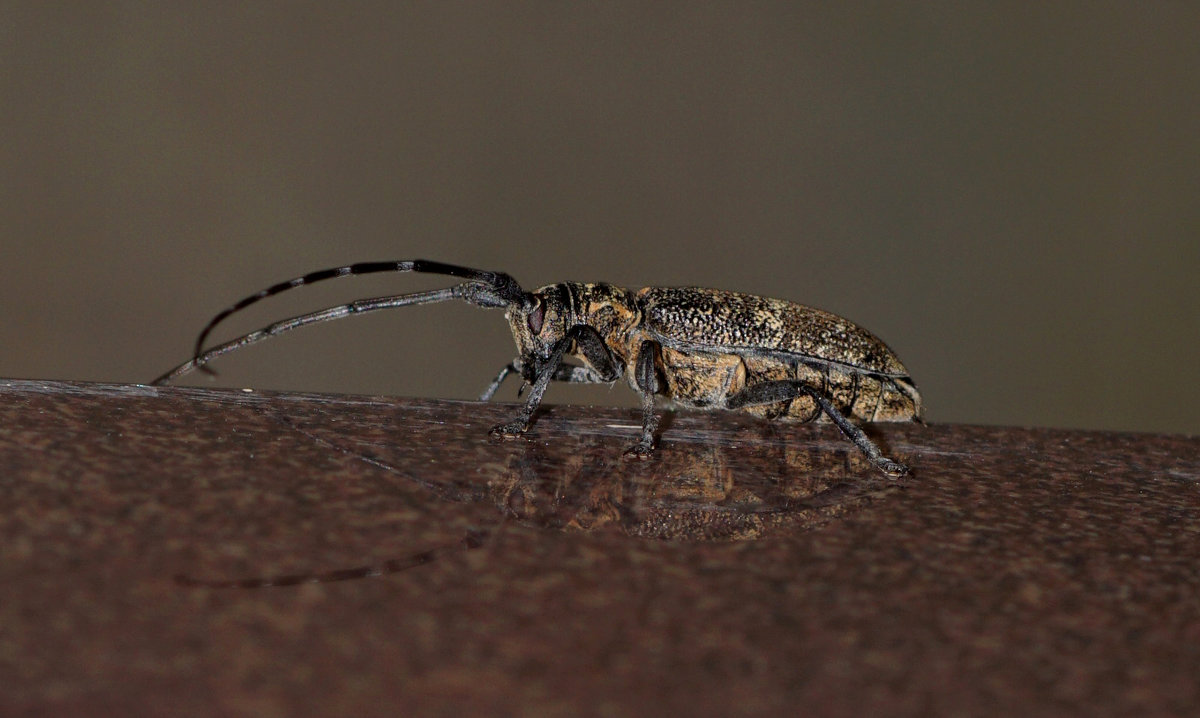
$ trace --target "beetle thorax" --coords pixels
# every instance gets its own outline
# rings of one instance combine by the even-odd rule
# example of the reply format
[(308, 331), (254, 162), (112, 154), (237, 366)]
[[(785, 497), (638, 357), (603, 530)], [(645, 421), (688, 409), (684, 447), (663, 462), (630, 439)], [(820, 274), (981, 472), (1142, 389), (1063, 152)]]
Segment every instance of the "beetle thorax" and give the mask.
[(569, 292), (574, 323), (591, 326), (603, 339), (606, 346), (623, 360), (628, 358), (626, 348), (631, 330), (639, 324), (641, 319), (634, 293), (624, 288), (604, 283), (573, 283), (565, 285)]
[(509, 308), (506, 313), (519, 355), (526, 362), (537, 362), (548, 357), (556, 343), (563, 339), (573, 327), (585, 325), (595, 329), (609, 347), (619, 352), (629, 329), (637, 322), (638, 311), (632, 293), (625, 289), (608, 284), (571, 282), (544, 286), (530, 293), (526, 304)]

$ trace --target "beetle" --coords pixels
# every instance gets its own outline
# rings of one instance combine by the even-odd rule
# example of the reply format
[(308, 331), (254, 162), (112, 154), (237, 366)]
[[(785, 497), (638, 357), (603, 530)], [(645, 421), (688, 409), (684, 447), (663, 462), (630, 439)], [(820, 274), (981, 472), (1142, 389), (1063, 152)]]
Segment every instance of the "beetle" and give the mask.
[[(923, 411), (920, 393), (908, 372), (888, 346), (870, 332), (837, 315), (787, 301), (716, 289), (648, 287), (634, 291), (605, 283), (561, 282), (527, 292), (509, 275), (423, 259), (360, 263), (317, 271), (276, 284), (247, 297), (217, 314), (200, 332), (191, 359), (151, 382), (159, 386), (197, 369), (212, 372), (206, 365), (216, 357), (302, 326), (380, 310), (459, 299), (479, 307), (503, 309), (517, 347), (518, 357), (503, 367), (479, 398), (487, 402), (511, 373), (520, 375), (530, 392), (516, 418), (493, 428), (491, 434), (510, 440), (526, 433), (551, 381), (612, 384), (624, 377), (641, 399), (641, 438), (624, 455), (641, 460), (652, 456), (658, 424), (654, 397), (662, 396), (685, 408), (738, 411), (770, 419), (833, 422), (876, 468), (892, 478), (905, 475), (907, 466), (887, 458), (854, 422), (920, 422)], [(205, 343), (212, 330), (229, 316), (265, 298), (298, 287), (336, 278), (382, 272), (413, 272), (446, 275), (466, 281), (448, 288), (364, 299), (283, 320), (206, 350)]]

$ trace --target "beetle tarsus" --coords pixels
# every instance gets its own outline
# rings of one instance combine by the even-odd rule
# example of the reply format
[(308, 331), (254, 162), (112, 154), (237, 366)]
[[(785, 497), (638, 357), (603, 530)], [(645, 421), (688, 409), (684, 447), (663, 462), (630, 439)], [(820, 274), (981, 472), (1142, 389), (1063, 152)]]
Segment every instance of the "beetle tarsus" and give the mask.
[(529, 426), (529, 422), (520, 420), (494, 426), (490, 431), (490, 435), (508, 441), (514, 440), (520, 437), (528, 431)]
[(654, 448), (652, 444), (645, 441), (641, 441), (636, 444), (628, 448), (623, 452), (623, 456), (638, 460), (647, 460), (653, 457)]

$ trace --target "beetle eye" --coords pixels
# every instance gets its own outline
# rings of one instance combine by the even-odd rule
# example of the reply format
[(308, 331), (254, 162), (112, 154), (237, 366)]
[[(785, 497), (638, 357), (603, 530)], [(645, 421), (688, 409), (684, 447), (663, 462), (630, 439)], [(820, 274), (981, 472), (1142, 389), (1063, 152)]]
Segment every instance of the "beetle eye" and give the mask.
[(536, 335), (540, 334), (543, 327), (544, 317), (544, 303), (541, 297), (537, 297), (537, 302), (535, 307), (528, 316), (527, 321), (528, 326), (532, 333)]

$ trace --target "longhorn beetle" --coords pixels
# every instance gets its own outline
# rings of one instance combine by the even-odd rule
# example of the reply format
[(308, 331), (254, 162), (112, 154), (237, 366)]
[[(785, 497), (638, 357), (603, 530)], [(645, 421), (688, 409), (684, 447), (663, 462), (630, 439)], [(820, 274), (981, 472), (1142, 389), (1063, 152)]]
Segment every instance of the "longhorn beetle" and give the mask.
[[(379, 310), (459, 299), (480, 307), (504, 309), (519, 355), (502, 369), (479, 399), (487, 402), (510, 374), (519, 374), (530, 388), (528, 399), (514, 420), (494, 427), (491, 434), (510, 439), (527, 432), (550, 381), (612, 384), (624, 376), (642, 401), (642, 437), (624, 453), (642, 459), (650, 457), (658, 424), (653, 398), (659, 394), (685, 407), (746, 412), (760, 417), (803, 421), (831, 420), (879, 470), (894, 478), (907, 473), (907, 467), (886, 457), (849, 417), (861, 421), (921, 421), (922, 399), (907, 370), (883, 341), (847, 320), (820, 310), (782, 300), (714, 289), (649, 287), (634, 291), (603, 283), (562, 282), (526, 292), (510, 275), (424, 260), (361, 263), (319, 271), (270, 286), (218, 313), (199, 334), (192, 359), (151, 382), (160, 385), (196, 369), (212, 372), (205, 365), (218, 356), (302, 326)], [(297, 287), (339, 277), (381, 272), (415, 272), (447, 275), (467, 280), (450, 288), (365, 299), (290, 318), (206, 350), (205, 341), (213, 329), (227, 317), (263, 299)], [(570, 356), (581, 364), (563, 363)]]

